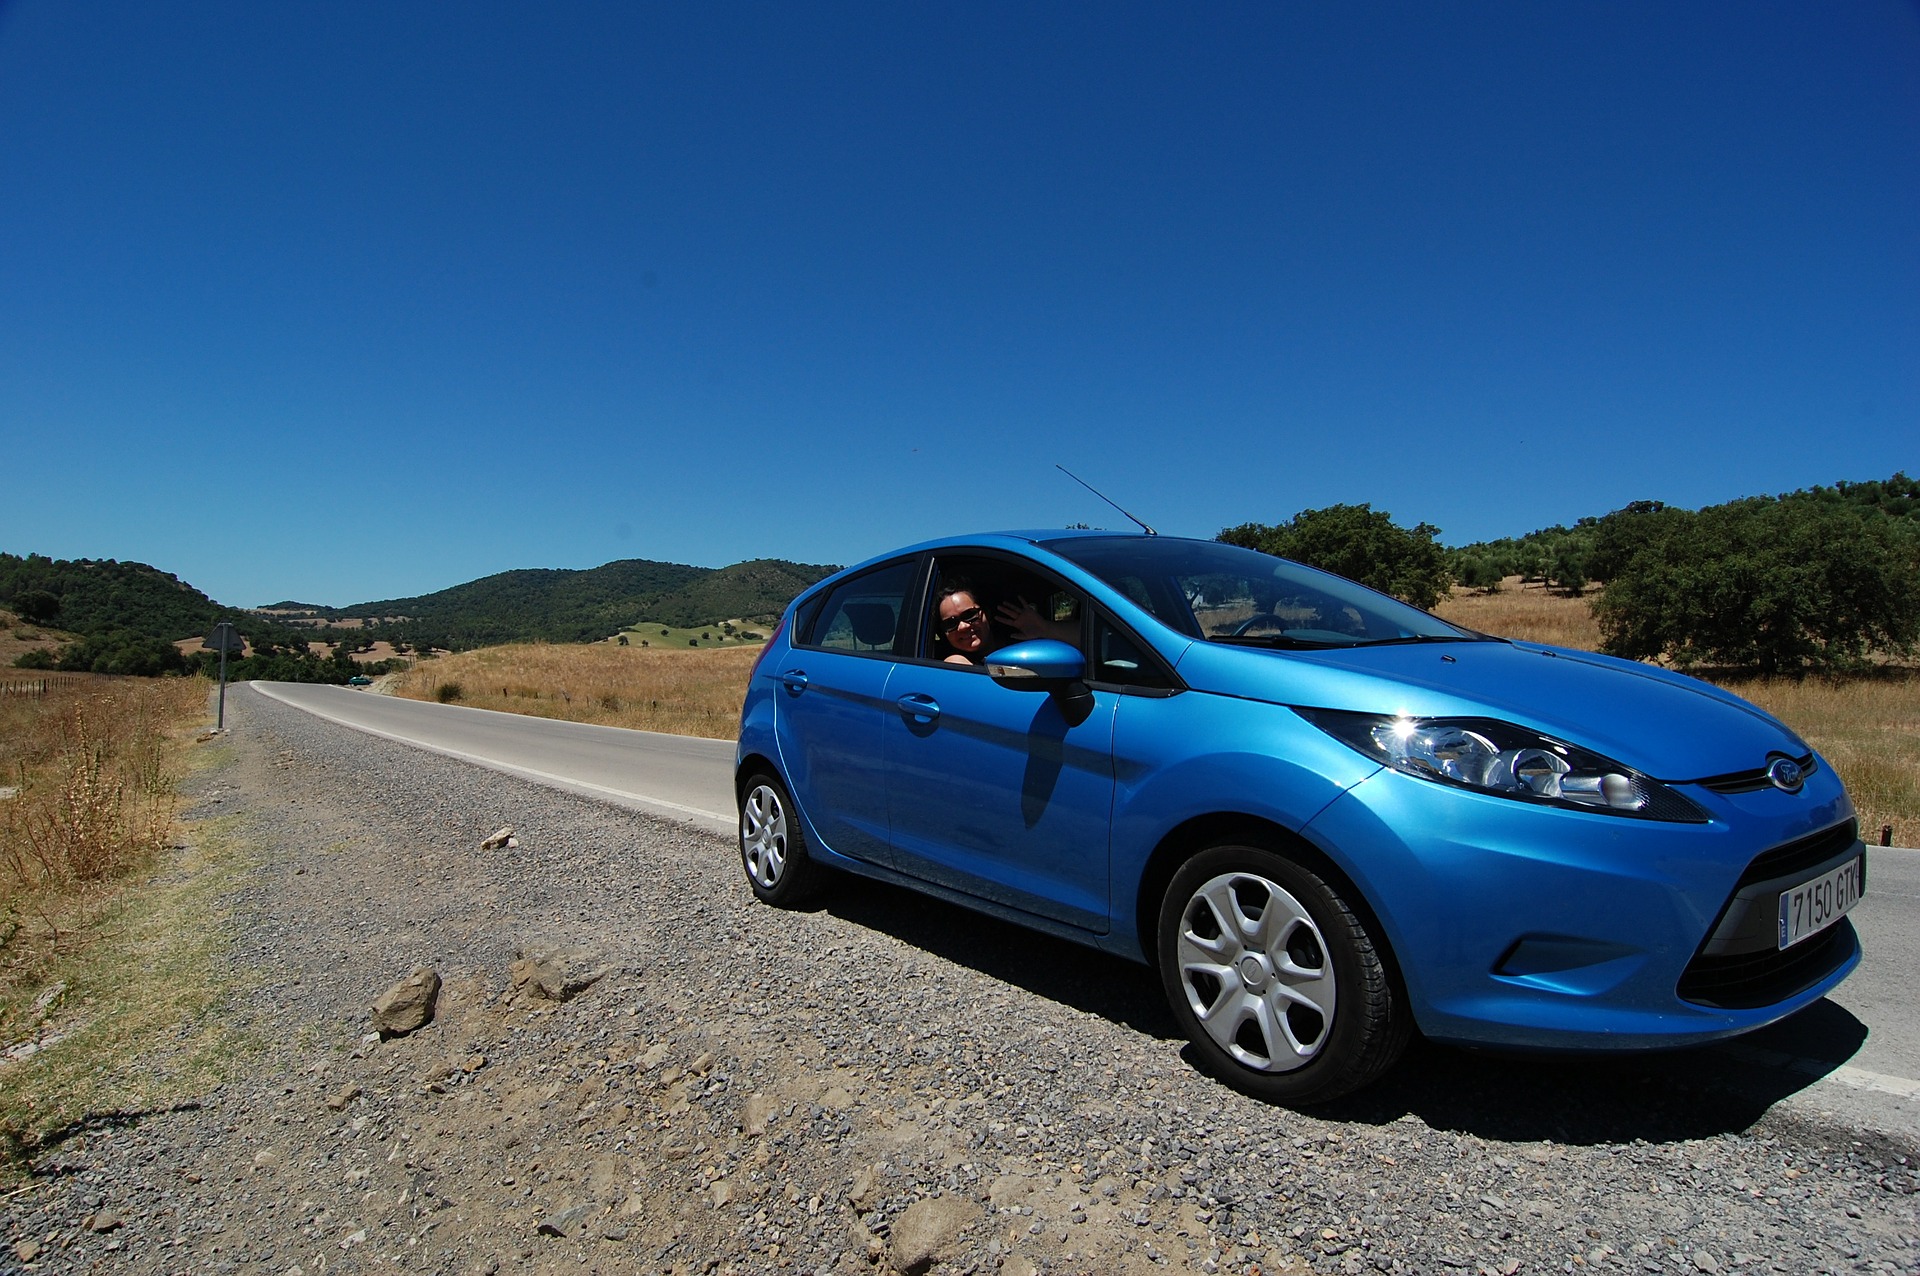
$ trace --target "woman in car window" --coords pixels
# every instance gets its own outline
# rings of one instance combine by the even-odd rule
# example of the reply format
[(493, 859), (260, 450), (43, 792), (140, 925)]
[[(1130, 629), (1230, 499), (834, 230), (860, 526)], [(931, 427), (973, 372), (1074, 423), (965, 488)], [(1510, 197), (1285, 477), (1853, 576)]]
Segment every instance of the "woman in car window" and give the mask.
[[(1070, 622), (1053, 621), (1043, 617), (1035, 606), (1023, 598), (999, 604), (991, 619), (972, 585), (957, 578), (943, 585), (937, 603), (935, 629), (939, 641), (951, 650), (944, 658), (946, 663), (979, 664), (991, 652), (1011, 641), (1048, 637), (1071, 643), (1078, 640), (1078, 626)], [(994, 625), (995, 619), (1013, 638), (1002, 638)]]

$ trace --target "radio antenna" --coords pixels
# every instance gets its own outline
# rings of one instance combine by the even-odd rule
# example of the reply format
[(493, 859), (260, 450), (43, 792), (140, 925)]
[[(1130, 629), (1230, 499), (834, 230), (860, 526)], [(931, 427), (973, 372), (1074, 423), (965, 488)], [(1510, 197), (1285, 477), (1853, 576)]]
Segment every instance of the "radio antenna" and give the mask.
[(1105, 502), (1141, 528), (1144, 533), (1150, 536), (1158, 536), (1157, 530), (1127, 510), (1062, 465), (1056, 463), (1056, 468)]

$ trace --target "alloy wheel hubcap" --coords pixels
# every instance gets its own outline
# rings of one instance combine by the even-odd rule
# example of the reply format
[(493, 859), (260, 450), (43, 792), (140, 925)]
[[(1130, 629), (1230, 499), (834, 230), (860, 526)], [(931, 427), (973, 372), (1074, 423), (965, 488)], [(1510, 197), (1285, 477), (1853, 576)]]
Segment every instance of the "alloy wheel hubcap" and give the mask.
[(751, 879), (763, 889), (772, 889), (778, 884), (785, 865), (787, 850), (786, 814), (778, 793), (766, 785), (758, 785), (750, 792), (741, 809), (741, 844), (744, 864)]
[(1193, 892), (1184, 908), (1176, 943), (1176, 958), (1186, 1002), (1208, 1038), (1242, 1065), (1259, 1072), (1289, 1072), (1314, 1060), (1326, 1046), (1336, 1010), (1337, 985), (1321, 932), (1301, 902), (1276, 883), (1253, 873), (1226, 873), (1206, 881)]

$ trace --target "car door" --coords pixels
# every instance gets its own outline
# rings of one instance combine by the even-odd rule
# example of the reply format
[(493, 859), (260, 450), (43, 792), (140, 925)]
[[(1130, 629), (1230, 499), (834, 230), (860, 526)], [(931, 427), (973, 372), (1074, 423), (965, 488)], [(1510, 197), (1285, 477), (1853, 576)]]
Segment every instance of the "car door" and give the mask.
[[(888, 808), (894, 868), (938, 885), (1100, 934), (1109, 929), (1109, 828), (1113, 799), (1112, 738), (1115, 696), (1097, 691), (1083, 717), (1054, 694), (1013, 690), (996, 684), (980, 666), (947, 664), (925, 654), (897, 664), (885, 691), (891, 704), (884, 730), (889, 786)], [(975, 575), (991, 575), (992, 563), (966, 563)], [(931, 632), (919, 635), (922, 653), (932, 651)], [(948, 560), (934, 570), (957, 570)]]
[(888, 782), (883, 759), (883, 728), (892, 715), (887, 690), (920, 575), (919, 561), (909, 558), (882, 565), (835, 585), (799, 616), (793, 643), (772, 670), (776, 683), (774, 725), (781, 767), (796, 803), (821, 846), (839, 855), (881, 864), (889, 863)]

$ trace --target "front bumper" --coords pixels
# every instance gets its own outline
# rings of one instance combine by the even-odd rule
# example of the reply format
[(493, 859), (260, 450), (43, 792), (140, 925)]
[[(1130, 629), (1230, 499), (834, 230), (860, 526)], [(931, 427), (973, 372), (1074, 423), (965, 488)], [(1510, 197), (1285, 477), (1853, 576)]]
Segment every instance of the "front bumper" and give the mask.
[(1822, 765), (1798, 795), (1773, 791), (1726, 794), (1680, 785), (1711, 817), (1707, 824), (1671, 824), (1545, 807), (1461, 791), (1384, 770), (1352, 789), (1304, 830), (1350, 875), (1386, 932), (1420, 1029), (1434, 1039), (1523, 1049), (1610, 1050), (1691, 1045), (1748, 1032), (1784, 1017), (1825, 995), (1859, 963), (1859, 941), (1846, 919), (1782, 952), (1748, 937), (1781, 880), (1805, 880), (1858, 848), (1849, 800), (1830, 770)]

